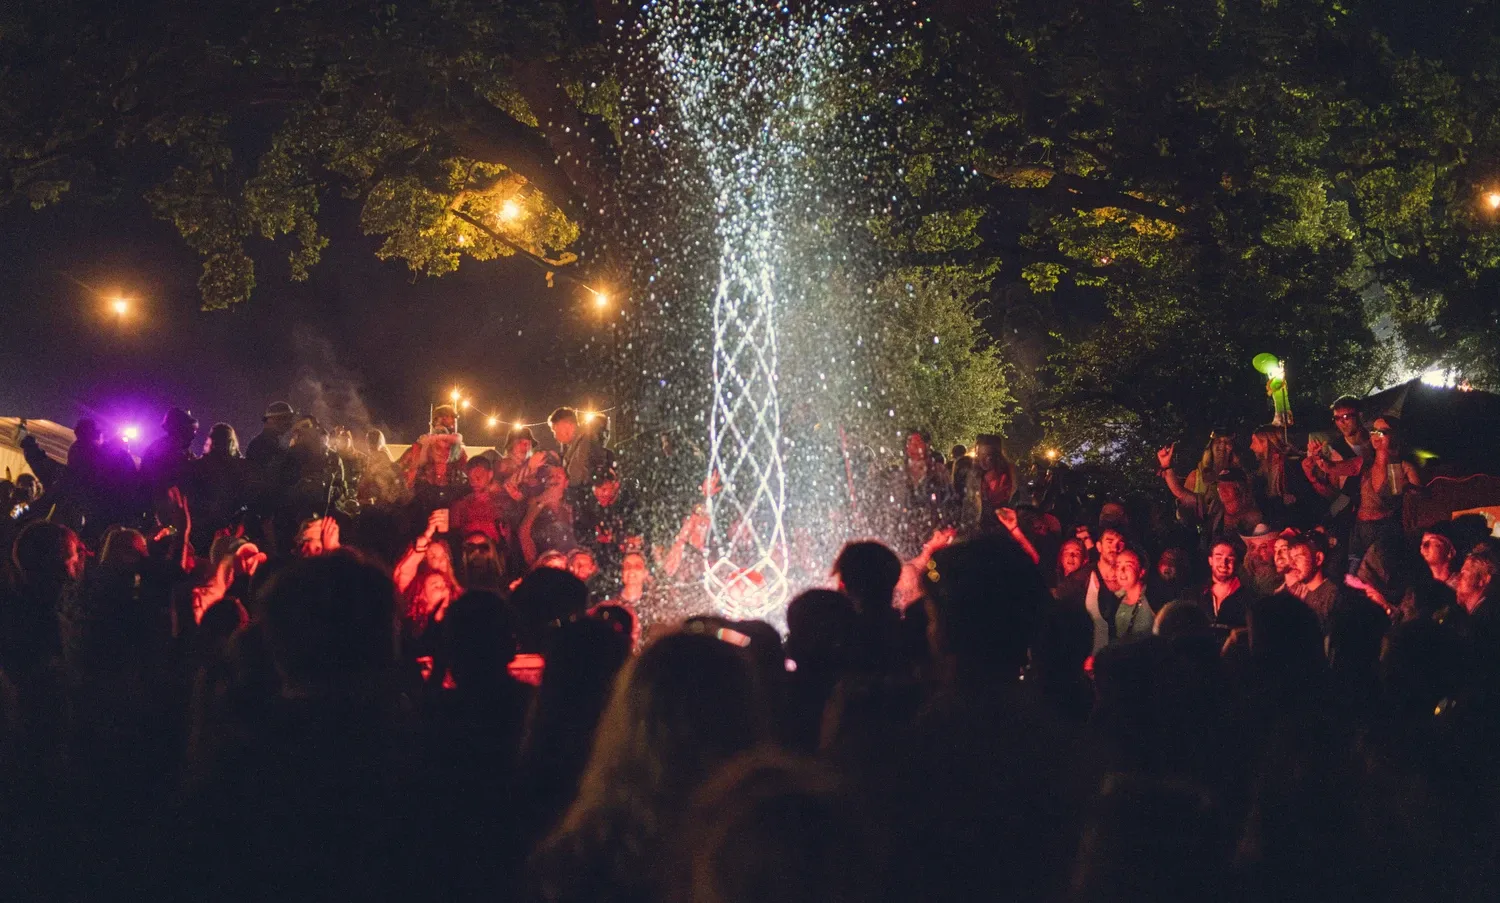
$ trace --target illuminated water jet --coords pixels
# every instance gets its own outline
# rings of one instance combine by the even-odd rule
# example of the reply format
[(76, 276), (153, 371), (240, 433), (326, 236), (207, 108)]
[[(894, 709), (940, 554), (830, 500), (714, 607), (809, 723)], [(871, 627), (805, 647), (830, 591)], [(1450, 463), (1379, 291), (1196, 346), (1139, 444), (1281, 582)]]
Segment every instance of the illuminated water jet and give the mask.
[(668, 82), (668, 99), (687, 142), (705, 173), (713, 202), (718, 274), (712, 305), (712, 406), (709, 416), (709, 478), (723, 486), (705, 505), (712, 526), (704, 586), (721, 612), (736, 618), (772, 617), (784, 607), (790, 590), (786, 505), (787, 478), (778, 377), (778, 318), (786, 290), (778, 271), (790, 256), (784, 246), (795, 203), (807, 197), (806, 173), (821, 96), (842, 52), (843, 27), (838, 14), (796, 15), (774, 5), (660, 0), (647, 9), (647, 30), (653, 54)]

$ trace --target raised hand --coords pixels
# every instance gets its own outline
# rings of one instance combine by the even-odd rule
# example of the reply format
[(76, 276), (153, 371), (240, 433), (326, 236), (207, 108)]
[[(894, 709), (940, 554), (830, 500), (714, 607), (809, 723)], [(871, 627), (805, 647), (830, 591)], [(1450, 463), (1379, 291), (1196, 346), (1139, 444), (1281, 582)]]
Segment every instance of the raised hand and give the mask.
[(425, 538), (430, 541), (435, 534), (448, 531), (449, 521), (447, 509), (437, 509), (430, 513), (424, 533)]
[(321, 521), (321, 538), (324, 555), (340, 548), (340, 529), (335, 518), (331, 517), (323, 517)]
[(957, 534), (956, 529), (951, 527), (942, 527), (934, 530), (931, 536), (924, 545), (923, 550), (928, 554), (953, 543)]
[(1157, 451), (1157, 457), (1160, 469), (1166, 469), (1171, 467), (1175, 456), (1175, 450), (1177, 443), (1175, 442), (1168, 446), (1160, 449)]

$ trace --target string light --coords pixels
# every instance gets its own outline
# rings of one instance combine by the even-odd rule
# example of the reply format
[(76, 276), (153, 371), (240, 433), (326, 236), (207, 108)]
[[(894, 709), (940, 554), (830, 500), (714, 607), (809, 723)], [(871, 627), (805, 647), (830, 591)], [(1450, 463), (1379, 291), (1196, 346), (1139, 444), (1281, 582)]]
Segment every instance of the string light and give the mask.
[[(448, 393), (448, 397), (460, 411), (468, 411), (480, 406), (474, 396), (464, 397), (461, 389), (456, 387)], [(605, 418), (618, 408), (612, 407), (596, 410), (591, 408), (575, 407), (580, 420), (587, 424), (601, 418)], [(545, 420), (530, 423), (518, 420), (508, 425), (515, 429), (522, 429), (550, 426), (549, 422)], [(497, 413), (485, 415), (485, 425), (490, 429), (495, 429), (506, 424)]]
[(1500, 191), (1489, 191), (1485, 197), (1485, 202), (1491, 210), (1500, 210)]

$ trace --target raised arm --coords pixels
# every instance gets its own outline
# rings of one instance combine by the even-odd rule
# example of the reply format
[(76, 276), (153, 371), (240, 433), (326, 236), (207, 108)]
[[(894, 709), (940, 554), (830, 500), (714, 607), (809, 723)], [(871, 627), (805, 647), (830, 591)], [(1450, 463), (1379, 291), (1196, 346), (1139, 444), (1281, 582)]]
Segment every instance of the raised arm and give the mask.
[(1158, 471), (1162, 476), (1168, 488), (1179, 502), (1186, 504), (1197, 504), (1197, 498), (1195, 494), (1184, 487), (1172, 466), (1175, 454), (1176, 442), (1158, 450), (1157, 455), (1159, 466)]

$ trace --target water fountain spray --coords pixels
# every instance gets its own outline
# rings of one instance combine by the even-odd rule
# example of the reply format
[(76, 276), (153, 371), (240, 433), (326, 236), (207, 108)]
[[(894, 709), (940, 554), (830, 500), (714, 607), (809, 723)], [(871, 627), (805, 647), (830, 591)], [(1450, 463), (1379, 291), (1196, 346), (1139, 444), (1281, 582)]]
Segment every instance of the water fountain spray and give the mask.
[(809, 197), (810, 149), (815, 146), (820, 99), (842, 53), (844, 28), (837, 14), (792, 13), (787, 7), (717, 0), (657, 0), (646, 10), (650, 47), (664, 75), (677, 126), (705, 173), (714, 205), (718, 266), (712, 323), (713, 402), (709, 418), (709, 478), (723, 488), (706, 500), (711, 526), (705, 588), (721, 612), (736, 619), (773, 616), (783, 608), (789, 595), (785, 452), (778, 385), (778, 315), (789, 287), (777, 271), (789, 260), (786, 244), (793, 206)]

